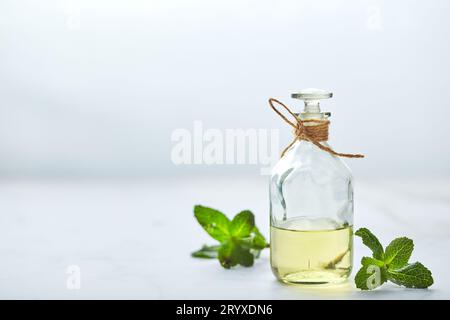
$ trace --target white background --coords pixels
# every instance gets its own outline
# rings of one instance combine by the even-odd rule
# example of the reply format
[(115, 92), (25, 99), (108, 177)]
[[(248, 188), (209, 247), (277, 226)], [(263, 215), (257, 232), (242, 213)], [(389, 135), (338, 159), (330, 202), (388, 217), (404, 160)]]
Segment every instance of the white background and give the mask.
[(291, 131), (267, 106), (268, 97), (277, 97), (299, 110), (302, 102), (289, 99), (290, 93), (306, 87), (327, 88), (336, 94), (333, 99), (322, 104), (324, 110), (332, 112), (331, 143), (338, 151), (366, 153), (367, 159), (350, 163), (356, 177), (450, 176), (449, 125), (450, 95), (446, 92), (450, 81), (450, 23), (447, 17), (450, 5), (447, 1), (269, 1), (262, 0), (192, 1), (1, 1), (0, 8), (0, 172), (3, 176), (147, 176), (197, 173), (259, 173), (254, 166), (175, 167), (170, 160), (171, 134), (176, 128), (192, 129), (194, 120), (201, 120), (205, 128), (280, 128), (282, 145), (289, 142)]
[[(450, 212), (449, 83), (450, 29), (448, 1), (237, 1), (161, 0), (147, 1), (0, 1), (0, 261), (0, 298), (290, 298), (450, 298), (450, 280), (448, 276)], [(432, 269), (436, 284), (429, 290), (406, 290), (388, 285), (369, 294), (358, 292), (349, 281), (343, 288), (324, 291), (279, 285), (270, 273), (267, 251), (253, 269), (222, 270), (216, 261), (193, 260), (188, 254), (210, 240), (192, 218), (192, 205), (199, 203), (219, 208), (231, 215), (245, 208), (253, 210), (264, 234), (268, 236), (268, 203), (266, 177), (261, 177), (257, 165), (174, 165), (171, 160), (172, 132), (181, 128), (192, 130), (194, 120), (201, 120), (205, 129), (280, 129), (280, 149), (291, 140), (291, 129), (267, 106), (268, 97), (278, 97), (299, 111), (302, 103), (290, 99), (289, 94), (307, 86), (333, 90), (335, 97), (322, 103), (323, 110), (332, 111), (331, 143), (337, 151), (365, 153), (367, 158), (347, 161), (355, 176), (356, 227), (367, 226), (379, 236), (385, 245), (396, 236), (410, 236), (416, 241), (412, 261), (419, 260)], [(82, 273), (82, 289), (67, 290), (65, 272), (68, 265), (79, 265)], [(367, 252), (358, 239), (355, 243), (355, 265)]]

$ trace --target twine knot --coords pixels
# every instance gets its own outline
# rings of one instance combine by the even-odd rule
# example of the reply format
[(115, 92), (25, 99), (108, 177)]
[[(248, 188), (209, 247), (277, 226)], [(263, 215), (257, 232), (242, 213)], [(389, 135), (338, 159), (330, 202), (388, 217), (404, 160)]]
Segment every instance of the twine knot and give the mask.
[[(302, 120), (285, 105), (281, 102), (273, 98), (269, 98), (269, 103), (272, 109), (287, 123), (294, 128), (294, 140), (282, 151), (281, 158), (297, 140), (304, 140), (309, 141), (322, 150), (336, 156), (352, 158), (362, 158), (365, 156), (361, 154), (353, 154), (339, 153), (328, 147), (320, 143), (320, 142), (328, 140), (328, 133), (330, 121), (323, 119), (312, 119)], [(276, 103), (283, 107), (295, 119), (295, 123), (290, 120), (279, 111), (273, 104)]]

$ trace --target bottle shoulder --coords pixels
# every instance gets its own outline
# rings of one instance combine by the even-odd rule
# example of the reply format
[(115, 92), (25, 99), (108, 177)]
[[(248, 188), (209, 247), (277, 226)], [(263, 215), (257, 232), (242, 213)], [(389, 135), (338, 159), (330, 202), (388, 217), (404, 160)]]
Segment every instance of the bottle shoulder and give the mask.
[[(277, 176), (279, 177), (298, 172), (302, 172), (304, 175), (311, 174), (352, 179), (352, 174), (350, 169), (342, 159), (327, 152), (320, 149), (309, 141), (302, 140), (295, 143), (275, 165), (271, 173), (272, 177)], [(327, 143), (322, 143), (326, 146), (330, 146)]]

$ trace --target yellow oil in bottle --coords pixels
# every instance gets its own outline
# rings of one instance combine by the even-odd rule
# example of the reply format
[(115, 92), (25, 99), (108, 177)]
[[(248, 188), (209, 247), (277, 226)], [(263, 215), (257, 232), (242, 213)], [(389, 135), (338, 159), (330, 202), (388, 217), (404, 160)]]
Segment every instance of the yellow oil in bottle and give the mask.
[(271, 245), (270, 249), (271, 253), (271, 264), (273, 272), (278, 279), (286, 283), (311, 284), (337, 283), (345, 280), (350, 275), (352, 267), (352, 255), (353, 237), (352, 226), (346, 225), (340, 226), (332, 220), (324, 218), (318, 219), (295, 218), (282, 221), (271, 227)]

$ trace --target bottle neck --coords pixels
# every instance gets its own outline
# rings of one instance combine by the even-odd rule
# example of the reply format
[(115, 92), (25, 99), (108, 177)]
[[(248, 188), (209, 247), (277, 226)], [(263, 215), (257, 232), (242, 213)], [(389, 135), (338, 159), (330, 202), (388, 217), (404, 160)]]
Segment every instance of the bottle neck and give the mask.
[(305, 100), (304, 103), (305, 104), (304, 108), (304, 112), (311, 113), (320, 113), (320, 106), (318, 101), (316, 100)]
[(321, 120), (325, 120), (329, 117), (328, 113), (320, 112), (312, 112), (304, 111), (296, 115), (298, 116), (300, 120), (314, 120), (312, 119)]

